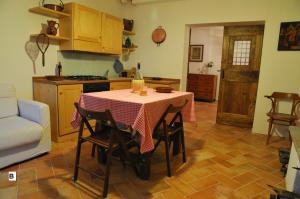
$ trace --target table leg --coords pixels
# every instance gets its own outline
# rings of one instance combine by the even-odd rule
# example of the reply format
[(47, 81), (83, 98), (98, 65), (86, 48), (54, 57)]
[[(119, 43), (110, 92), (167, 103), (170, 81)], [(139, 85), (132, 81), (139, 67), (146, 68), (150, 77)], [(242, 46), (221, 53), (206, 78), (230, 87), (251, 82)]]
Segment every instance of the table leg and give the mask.
[(139, 178), (144, 180), (148, 180), (150, 178), (151, 170), (151, 153), (147, 152), (149, 153), (139, 154), (138, 157), (136, 164), (136, 171)]

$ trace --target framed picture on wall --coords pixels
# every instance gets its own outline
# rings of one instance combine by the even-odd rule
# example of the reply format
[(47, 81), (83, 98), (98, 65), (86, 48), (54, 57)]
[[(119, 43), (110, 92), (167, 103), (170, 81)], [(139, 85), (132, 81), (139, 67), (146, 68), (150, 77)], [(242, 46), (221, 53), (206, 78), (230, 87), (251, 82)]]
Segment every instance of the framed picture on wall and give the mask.
[(282, 22), (280, 28), (279, 38), (278, 43), (278, 50), (281, 51), (285, 51), (300, 50), (300, 21), (296, 21), (298, 22)]
[(204, 45), (190, 45), (189, 50), (189, 62), (203, 62), (203, 55)]

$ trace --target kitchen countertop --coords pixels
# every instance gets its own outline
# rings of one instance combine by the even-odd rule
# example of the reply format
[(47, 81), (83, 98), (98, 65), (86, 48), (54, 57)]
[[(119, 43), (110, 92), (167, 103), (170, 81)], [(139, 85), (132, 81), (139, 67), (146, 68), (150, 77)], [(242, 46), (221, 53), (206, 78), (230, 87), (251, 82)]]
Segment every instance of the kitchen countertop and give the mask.
[(300, 161), (300, 126), (290, 126), (289, 128), (291, 137), (297, 153), (298, 158)]
[[(37, 82), (50, 84), (59, 85), (81, 84), (86, 83), (90, 83), (109, 82), (129, 82), (133, 79), (132, 78), (128, 78), (122, 77), (111, 78), (107, 80), (66, 80), (54, 81), (46, 79), (46, 77), (32, 77), (33, 81), (33, 82)], [(162, 78), (158, 80), (153, 80), (152, 77), (144, 77), (144, 79), (146, 83), (159, 84), (164, 84), (168, 85), (173, 84), (179, 84), (180, 82), (180, 80), (178, 79), (164, 78)]]

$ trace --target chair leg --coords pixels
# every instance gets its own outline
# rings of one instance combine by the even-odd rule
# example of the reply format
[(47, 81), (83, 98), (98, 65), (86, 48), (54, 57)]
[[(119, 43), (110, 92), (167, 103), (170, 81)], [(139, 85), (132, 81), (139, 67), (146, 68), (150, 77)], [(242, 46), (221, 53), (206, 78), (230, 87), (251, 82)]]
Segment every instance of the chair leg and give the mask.
[(165, 138), (164, 143), (165, 141), (165, 150), (166, 156), (167, 168), (168, 176), (171, 177), (171, 168), (170, 163), (169, 148), (169, 143), (168, 138)]
[(92, 151), (91, 156), (94, 157), (95, 156), (96, 144), (93, 144), (92, 149)]
[[(290, 144), (292, 144), (292, 140), (290, 132), (289, 133), (289, 140)], [(294, 122), (290, 122), (290, 126), (296, 126), (296, 123)]]
[(271, 133), (273, 122), (274, 121), (270, 119), (269, 124), (268, 132), (266, 144), (267, 146), (269, 144), (270, 136), (271, 138)]
[(106, 197), (108, 193), (109, 180), (110, 172), (111, 161), (112, 155), (112, 149), (110, 146), (107, 152), (107, 159), (105, 173), (104, 182), (103, 195), (102, 193), (103, 198), (107, 198)]
[(76, 155), (75, 163), (74, 168), (74, 174), (73, 179), (74, 183), (78, 178), (78, 174), (79, 166), (80, 159), (81, 147), (82, 143), (81, 139), (78, 139), (78, 141)]
[(181, 141), (182, 151), (183, 161), (185, 164), (186, 160), (186, 156), (185, 141), (184, 137), (184, 133), (183, 129), (180, 133), (181, 137)]
[(124, 157), (120, 157), (123, 163), (123, 166), (127, 165), (125, 164), (126, 158), (128, 159), (131, 165), (133, 165), (132, 162), (129, 152), (125, 143), (124, 140), (123, 141), (121, 137), (120, 141), (120, 145), (122, 153), (125, 157), (125, 160)]
[(152, 149), (151, 153), (154, 153), (159, 144), (160, 144), (161, 140), (160, 138), (156, 143), (153, 150)]

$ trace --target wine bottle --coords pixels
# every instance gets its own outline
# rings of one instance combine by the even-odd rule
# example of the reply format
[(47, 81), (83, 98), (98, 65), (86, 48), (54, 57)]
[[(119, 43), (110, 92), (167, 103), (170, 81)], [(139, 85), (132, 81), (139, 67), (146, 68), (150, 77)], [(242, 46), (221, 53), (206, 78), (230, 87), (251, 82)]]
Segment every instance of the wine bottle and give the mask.
[(138, 61), (137, 66), (137, 71), (136, 72), (138, 79), (143, 80), (143, 76), (140, 69), (141, 69), (141, 65)]
[(56, 76), (62, 76), (62, 67), (61, 62), (57, 62), (59, 63), (56, 65), (55, 73), (56, 71)]

